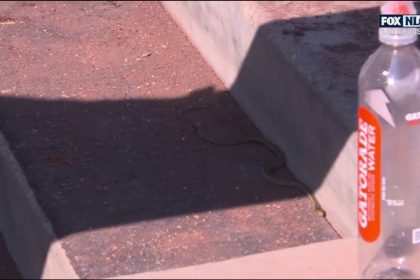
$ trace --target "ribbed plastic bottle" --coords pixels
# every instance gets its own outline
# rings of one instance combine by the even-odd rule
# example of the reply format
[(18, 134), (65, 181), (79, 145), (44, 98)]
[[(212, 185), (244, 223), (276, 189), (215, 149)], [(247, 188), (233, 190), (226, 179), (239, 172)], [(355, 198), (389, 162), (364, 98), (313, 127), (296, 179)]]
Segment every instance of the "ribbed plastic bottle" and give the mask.
[[(358, 82), (359, 96), (358, 121), (358, 212), (360, 277), (367, 279), (420, 279), (420, 53), (416, 46), (417, 36), (414, 30), (398, 30), (390, 28), (379, 28), (380, 47), (370, 56), (361, 69)], [(411, 1), (388, 1), (381, 8), (381, 14), (416, 14), (416, 9)]]

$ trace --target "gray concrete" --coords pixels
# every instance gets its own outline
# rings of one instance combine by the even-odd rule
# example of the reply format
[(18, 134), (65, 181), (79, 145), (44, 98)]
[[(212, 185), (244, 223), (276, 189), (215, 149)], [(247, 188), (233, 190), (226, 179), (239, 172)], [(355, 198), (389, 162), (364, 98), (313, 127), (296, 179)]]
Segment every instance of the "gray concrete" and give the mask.
[(354, 279), (359, 278), (358, 268), (357, 247), (357, 238), (349, 238), (317, 243), (309, 245), (252, 255), (223, 261), (161, 271), (155, 271), (137, 274), (120, 276), (112, 279)]
[(0, 132), (0, 229), (12, 258), (13, 258), (24, 278), (34, 279), (41, 278), (78, 278), (71, 265), (59, 241), (56, 240), (54, 232), (50, 223), (40, 208), (17, 161), (11, 151), (8, 144)]
[(330, 2), (295, 2), (291, 1), (271, 2), (164, 2), (164, 6), (197, 47), (225, 84), (230, 87), (236, 99), (265, 136), (286, 152), (289, 166), (298, 179), (312, 188), (328, 214), (328, 219), (342, 236), (353, 236), (357, 235), (356, 218), (356, 144), (355, 129), (357, 98), (357, 74), (363, 63), (378, 45), (376, 36), (378, 1)]

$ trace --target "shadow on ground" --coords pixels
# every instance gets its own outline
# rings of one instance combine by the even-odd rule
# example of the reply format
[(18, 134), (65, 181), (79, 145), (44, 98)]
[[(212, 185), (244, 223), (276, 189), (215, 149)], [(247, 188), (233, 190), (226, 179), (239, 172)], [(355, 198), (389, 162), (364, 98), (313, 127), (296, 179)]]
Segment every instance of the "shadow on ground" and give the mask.
[[(177, 98), (134, 98), (123, 84), (131, 81), (119, 81), (125, 99), (88, 101), (64, 99), (54, 100), (26, 97), (24, 92), (15, 97), (3, 95), (0, 99), (0, 126), (36, 194), (37, 199), (54, 227), (78, 273), (83, 277), (107, 277), (130, 273), (188, 265), (282, 248), (334, 237), (324, 220), (317, 217), (303, 192), (267, 184), (261, 177), (262, 166), (273, 159), (272, 155), (261, 146), (215, 147), (199, 139), (186, 119), (193, 121), (213, 137), (224, 139), (260, 135), (227, 92), (221, 92), (211, 87), (198, 89)], [(265, 42), (274, 29), (290, 39), (301, 40), (312, 30), (328, 29), (328, 25), (315, 24), (321, 17), (336, 18), (331, 24), (347, 18), (364, 20), (363, 28), (357, 29), (358, 36), (365, 36), (366, 43), (356, 48), (350, 45), (330, 50), (343, 53), (356, 52), (352, 66), (347, 73), (339, 73), (351, 82), (349, 100), (354, 106), (356, 101), (356, 77), (361, 65), (376, 46), (376, 9), (370, 9), (339, 14), (272, 22), (262, 26), (258, 31), (233, 88), (249, 88), (251, 92), (264, 98), (264, 92), (251, 88), (251, 79), (263, 79), (269, 75), (281, 75), (266, 68), (267, 51)], [(320, 184), (349, 136), (350, 131), (347, 135), (338, 135), (331, 147), (333, 156), (324, 159), (315, 187)], [(48, 97), (53, 97), (54, 92), (47, 92), (50, 82), (41, 72), (31, 76), (31, 82)], [(260, 207), (249, 211), (222, 213), (221, 209), (232, 209), (253, 205)], [(205, 105), (209, 108), (183, 116), (180, 112), (186, 108)], [(271, 104), (287, 114), (294, 113), (298, 108), (283, 108), (281, 98), (278, 104)], [(294, 178), (287, 169), (277, 174), (283, 178)], [(71, 82), (90, 83), (84, 78), (75, 76)], [(66, 79), (60, 72), (50, 73), (65, 83)], [(43, 268), (41, 264), (31, 277), (41, 275)], [(107, 95), (107, 86), (103, 86), (97, 94)], [(13, 48), (12, 44), (6, 40), (3, 47)], [(88, 235), (77, 237), (83, 231)], [(127, 225), (123, 230), (118, 225)], [(62, 40), (58, 35), (54, 40)]]
[[(88, 103), (64, 101), (27, 100), (16, 98), (2, 98), (0, 108), (2, 117), (0, 124), (35, 191), (39, 202), (56, 228), (59, 237), (86, 230), (108, 227), (243, 205), (266, 202), (296, 196), (298, 192), (266, 185), (262, 187), (252, 183), (260, 182), (263, 161), (275, 159), (263, 148), (257, 148), (248, 154), (245, 147), (217, 147), (201, 140), (195, 133), (189, 121), (196, 123), (210, 137), (224, 141), (239, 139), (248, 136), (259, 136), (258, 132), (250, 133), (250, 122), (242, 113), (227, 92), (215, 92), (210, 88), (198, 91), (183, 99), (162, 101), (148, 100), (105, 101)], [(181, 114), (181, 110), (192, 107), (207, 105), (209, 109)], [(215, 99), (214, 105), (208, 102)]]
[(16, 266), (11, 257), (8, 253), (3, 239), (1, 235), (0, 236), (0, 261), (1, 259), (0, 266), (0, 279), (21, 279), (20, 273), (18, 271)]

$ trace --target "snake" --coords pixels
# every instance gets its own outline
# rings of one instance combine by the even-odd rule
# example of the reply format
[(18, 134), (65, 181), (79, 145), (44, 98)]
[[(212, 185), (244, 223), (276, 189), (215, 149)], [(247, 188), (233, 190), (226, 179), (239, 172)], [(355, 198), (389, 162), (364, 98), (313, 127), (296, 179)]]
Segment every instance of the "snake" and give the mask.
[[(192, 128), (193, 132), (203, 141), (210, 144), (218, 146), (234, 146), (248, 144), (258, 144), (263, 146), (275, 155), (275, 160), (264, 165), (262, 173), (262, 178), (267, 182), (274, 185), (281, 186), (290, 187), (299, 189), (305, 193), (307, 197), (312, 203), (316, 214), (321, 217), (326, 217), (326, 212), (322, 207), (319, 202), (309, 188), (297, 181), (282, 179), (273, 176), (272, 173), (277, 170), (287, 167), (287, 162), (285, 154), (270, 141), (263, 137), (246, 137), (232, 141), (217, 141), (203, 134), (203, 133), (196, 124), (187, 118), (185, 118)], [(189, 107), (180, 111), (181, 115), (185, 115), (189, 112), (200, 110), (204, 110), (208, 108), (207, 106), (196, 106), (192, 107)]]

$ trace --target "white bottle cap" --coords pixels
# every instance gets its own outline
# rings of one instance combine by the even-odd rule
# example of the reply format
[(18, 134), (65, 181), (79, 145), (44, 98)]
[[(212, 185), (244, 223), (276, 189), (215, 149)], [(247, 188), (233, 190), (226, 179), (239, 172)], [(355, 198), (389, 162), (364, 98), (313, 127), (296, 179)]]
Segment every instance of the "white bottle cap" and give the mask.
[[(379, 41), (385, 44), (393, 46), (398, 46), (407, 45), (415, 42), (417, 39), (416, 28), (386, 28), (382, 27), (384, 28), (379, 28)], [(382, 14), (388, 14), (386, 15), (395, 14), (417, 14), (416, 9), (412, 1), (388, 1), (382, 5), (380, 10)]]

